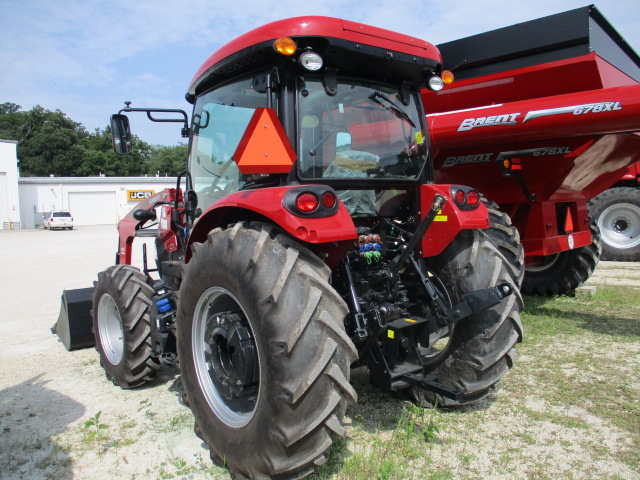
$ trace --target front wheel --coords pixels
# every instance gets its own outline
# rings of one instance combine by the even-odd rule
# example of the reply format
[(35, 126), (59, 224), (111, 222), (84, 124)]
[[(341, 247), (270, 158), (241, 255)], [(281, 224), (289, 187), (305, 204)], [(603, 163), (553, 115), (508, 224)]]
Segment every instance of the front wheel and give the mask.
[(178, 353), (187, 399), (196, 421), (195, 430), (209, 446), (213, 460), (228, 467), (235, 478), (298, 478), (325, 461), (333, 439), (346, 433), (341, 423), (348, 402), (357, 398), (349, 382), (350, 366), (358, 354), (344, 331), (343, 320), (347, 312), (346, 304), (328, 283), (329, 269), (313, 254), (283, 235), (277, 235), (267, 226), (259, 224), (237, 224), (230, 228), (213, 230), (204, 244), (194, 244), (192, 260), (185, 266), (180, 292), (177, 326)]
[(115, 265), (98, 274), (98, 281), (94, 283), (93, 306), (92, 312), (96, 347), (100, 355), (100, 361), (108, 378), (124, 389), (138, 387), (152, 380), (155, 376), (159, 363), (154, 351), (151, 337), (150, 312), (154, 291), (146, 282), (146, 277), (136, 268), (129, 265)]

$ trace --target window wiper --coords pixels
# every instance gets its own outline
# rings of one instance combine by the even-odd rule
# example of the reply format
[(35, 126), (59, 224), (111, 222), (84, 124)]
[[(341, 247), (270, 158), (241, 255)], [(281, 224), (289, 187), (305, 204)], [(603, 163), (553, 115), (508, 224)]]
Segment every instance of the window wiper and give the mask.
[[(406, 121), (414, 128), (416, 128), (415, 124), (407, 114), (406, 112), (399, 107), (388, 97), (379, 91), (374, 91), (368, 98), (391, 112), (398, 117)], [(384, 104), (378, 99), (381, 99), (388, 103), (389, 105)]]

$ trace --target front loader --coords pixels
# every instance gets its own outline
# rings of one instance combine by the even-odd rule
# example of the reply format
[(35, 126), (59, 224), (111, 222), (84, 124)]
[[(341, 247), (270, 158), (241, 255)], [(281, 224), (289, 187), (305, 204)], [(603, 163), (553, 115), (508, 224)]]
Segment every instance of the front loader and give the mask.
[[(186, 96), (193, 107), (190, 126), (185, 112), (126, 106), (111, 119), (115, 150), (124, 154), (131, 148), (128, 113), (145, 112), (150, 120), (183, 122), (183, 133), (189, 136), (189, 167), (179, 176), (176, 187), (149, 197), (120, 223), (116, 264), (100, 274), (92, 295), (95, 344), (108, 377), (125, 389), (150, 382), (161, 363), (177, 363), (198, 435), (209, 445), (213, 462), (226, 465), (235, 478), (299, 478), (324, 462), (334, 439), (346, 433), (340, 421), (357, 394), (349, 382), (351, 367), (367, 366), (373, 384), (386, 391), (403, 393), (422, 405), (456, 406), (476, 401), (490, 394), (515, 361), (515, 346), (521, 339), (519, 277), (523, 250), (506, 216), (492, 223), (482, 196), (469, 186), (435, 183), (425, 114), (420, 95), (421, 87), (441, 88), (443, 72), (439, 50), (425, 41), (362, 24), (326, 17), (302, 17), (270, 23), (239, 37), (217, 51), (198, 69)], [(157, 262), (139, 269), (131, 266), (131, 253), (136, 237), (155, 237)]]

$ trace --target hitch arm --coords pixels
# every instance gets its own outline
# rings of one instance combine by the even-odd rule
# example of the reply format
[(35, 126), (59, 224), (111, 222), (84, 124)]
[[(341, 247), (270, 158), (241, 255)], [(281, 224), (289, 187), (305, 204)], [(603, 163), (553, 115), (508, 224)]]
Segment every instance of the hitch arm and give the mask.
[(426, 233), (428, 229), (431, 225), (437, 213), (442, 207), (447, 200), (447, 198), (441, 195), (436, 194), (431, 208), (417, 227), (410, 240), (402, 252), (389, 262), (389, 269), (394, 275), (398, 275), (398, 269), (405, 263), (408, 258), (412, 256), (414, 250), (418, 243)]

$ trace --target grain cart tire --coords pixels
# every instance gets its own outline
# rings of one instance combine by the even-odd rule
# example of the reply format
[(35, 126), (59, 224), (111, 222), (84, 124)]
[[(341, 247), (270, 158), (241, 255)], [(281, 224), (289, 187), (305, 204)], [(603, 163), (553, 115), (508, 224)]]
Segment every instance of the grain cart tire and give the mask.
[(617, 187), (605, 191), (589, 202), (589, 212), (595, 220), (600, 230), (602, 243), (602, 260), (626, 261), (640, 261), (640, 188), (624, 187)]
[(524, 261), (524, 251), (518, 230), (513, 226), (509, 215), (501, 211), (496, 203), (482, 199), (489, 213), (490, 227), (483, 231), (492, 241), (503, 255), (509, 262), (512, 268), (511, 275), (516, 280), (516, 284), (520, 289), (525, 272)]
[[(447, 346), (432, 361), (426, 374), (435, 376), (440, 383), (465, 392), (462, 399), (458, 401), (443, 397), (416, 387), (410, 389), (410, 395), (415, 402), (426, 407), (436, 405), (448, 407), (474, 402), (484, 397), (493, 390), (515, 361), (515, 347), (522, 339), (522, 326), (519, 314), (523, 307), (520, 291), (515, 288), (513, 293), (496, 306), (465, 318), (455, 325)], [(461, 232), (442, 254), (427, 261), (429, 269), (437, 274), (449, 292), (453, 304), (459, 303), (462, 296), (476, 290), (490, 288), (506, 282), (515, 287), (517, 280), (517, 273), (490, 236), (479, 230), (466, 230)]]
[(136, 268), (129, 265), (115, 265), (98, 274), (98, 281), (94, 283), (93, 308), (92, 312), (94, 333), (96, 338), (96, 348), (100, 355), (100, 360), (108, 379), (125, 389), (138, 387), (145, 384), (153, 379), (159, 366), (159, 362), (153, 350), (150, 325), (150, 311), (154, 291), (146, 282), (147, 277)]
[(592, 243), (582, 247), (546, 256), (541, 264), (534, 266), (527, 266), (521, 291), (527, 295), (540, 295), (544, 296), (569, 294), (586, 281), (593, 273), (600, 258), (602, 247), (598, 228), (592, 217), (591, 224)]
[(357, 357), (357, 351), (344, 331), (343, 320), (348, 310), (346, 304), (328, 283), (330, 271), (316, 256), (287, 237), (262, 224), (239, 223), (230, 228), (212, 230), (206, 242), (192, 246), (192, 258), (184, 269), (177, 320), (178, 353), (183, 384), (196, 422), (195, 432), (208, 443), (214, 463), (227, 466), (234, 478), (296, 478), (304, 475), (325, 461), (333, 439), (346, 433), (341, 423), (348, 402), (355, 402), (356, 394), (349, 382), (351, 364)]

